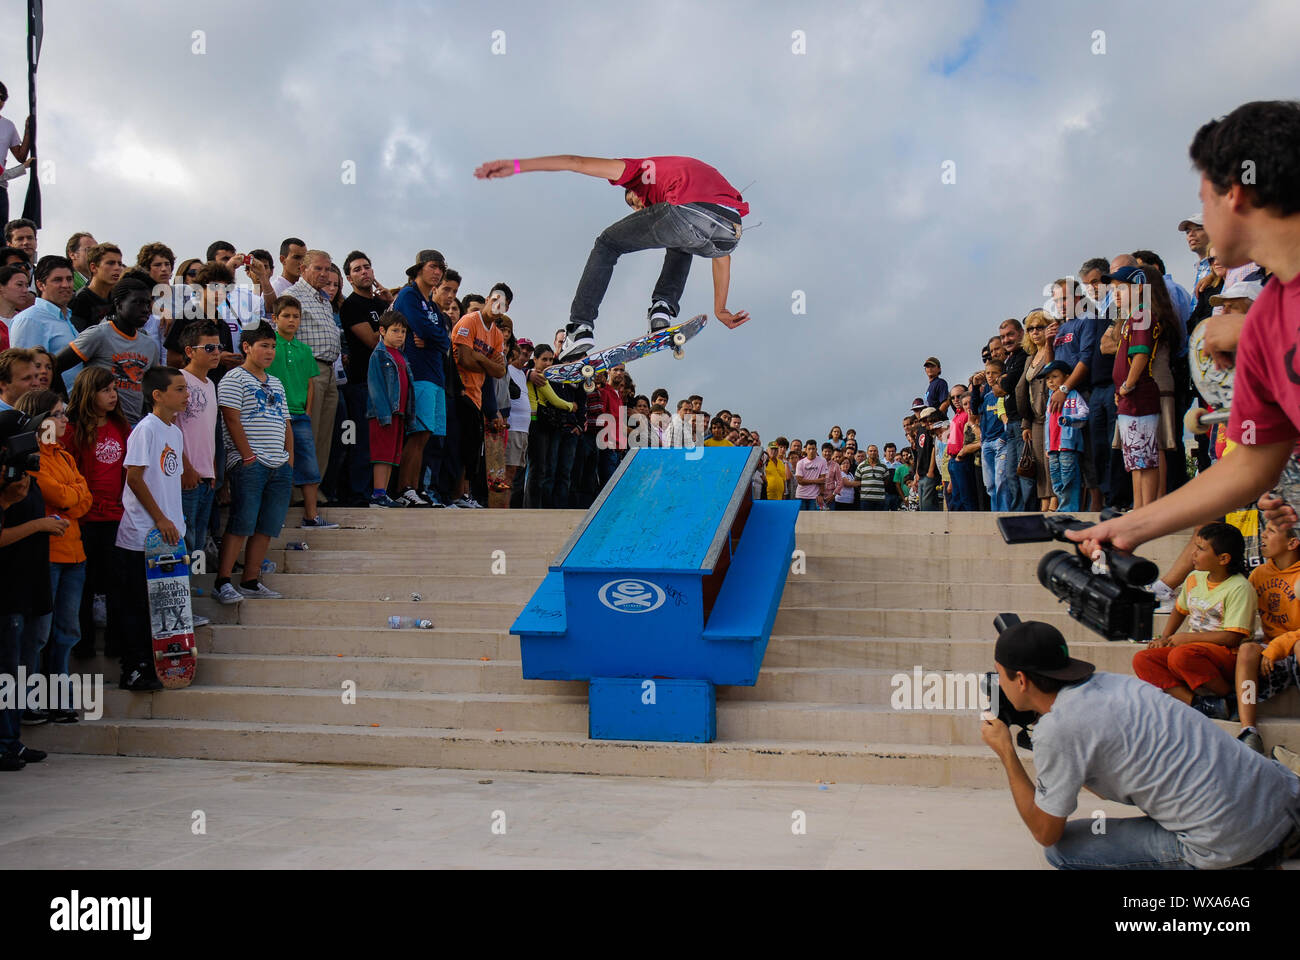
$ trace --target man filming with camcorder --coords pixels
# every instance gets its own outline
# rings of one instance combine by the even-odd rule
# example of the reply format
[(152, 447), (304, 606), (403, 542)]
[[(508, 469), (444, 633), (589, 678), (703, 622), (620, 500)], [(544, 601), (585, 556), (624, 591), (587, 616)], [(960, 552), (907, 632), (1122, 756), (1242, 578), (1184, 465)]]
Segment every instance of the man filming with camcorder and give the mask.
[[(1059, 869), (1204, 869), (1275, 866), (1300, 850), (1300, 781), (1280, 765), (1241, 745), (1211, 720), (1136, 677), (1100, 672), (1091, 664), (1071, 657), (1064, 636), (1054, 626), (1003, 614), (995, 650), (999, 693), (997, 714), (983, 714), (981, 737), (1003, 763), (1017, 810), (1035, 840), (1045, 847), (1048, 862)], [(1108, 819), (1099, 830), (1092, 818), (1069, 820), (1084, 786), (1101, 798), (1137, 806), (1143, 816)], [(1008, 723), (1033, 722), (1032, 746), (1037, 779), (1032, 782), (1013, 745)]]
[(1218, 262), (1233, 268), (1254, 261), (1274, 275), (1244, 318), (1225, 316), (1207, 319), (1206, 344), (1222, 367), (1235, 363), (1235, 378), (1228, 433), (1235, 446), (1221, 460), (1172, 493), (1131, 513), (1067, 535), (1089, 556), (1104, 544), (1128, 552), (1155, 538), (1214, 520), (1257, 500), (1267, 520), (1296, 524), (1296, 504), (1277, 494), (1300, 495), (1300, 465), (1292, 458), (1300, 435), (1300, 215), (1300, 100), (1245, 103), (1225, 117), (1208, 123), (1197, 132), (1189, 151), (1199, 174), (1204, 226), (1214, 245)]

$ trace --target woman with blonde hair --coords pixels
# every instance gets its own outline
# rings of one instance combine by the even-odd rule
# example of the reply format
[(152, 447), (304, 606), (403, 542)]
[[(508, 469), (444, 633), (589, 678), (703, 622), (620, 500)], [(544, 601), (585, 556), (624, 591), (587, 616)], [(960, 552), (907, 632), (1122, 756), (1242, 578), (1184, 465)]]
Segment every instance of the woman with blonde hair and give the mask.
[(1036, 462), (1036, 489), (1040, 510), (1049, 510), (1053, 498), (1049, 476), (1045, 443), (1047, 401), (1045, 383), (1038, 377), (1053, 360), (1053, 343), (1045, 333), (1051, 320), (1043, 310), (1037, 309), (1030, 312), (1024, 319), (1025, 334), (1021, 346), (1029, 355), (1023, 374), (1016, 387), (1016, 405), (1022, 416), (1021, 432), (1024, 443), (1031, 446)]

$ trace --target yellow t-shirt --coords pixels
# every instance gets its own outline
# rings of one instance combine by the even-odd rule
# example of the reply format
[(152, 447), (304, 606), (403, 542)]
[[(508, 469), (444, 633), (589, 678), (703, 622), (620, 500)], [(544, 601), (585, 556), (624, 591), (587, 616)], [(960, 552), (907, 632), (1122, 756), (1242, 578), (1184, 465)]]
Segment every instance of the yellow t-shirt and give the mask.
[(1193, 571), (1184, 582), (1176, 602), (1176, 608), (1187, 617), (1181, 629), (1186, 632), (1211, 632), (1224, 631), (1240, 633), (1245, 637), (1252, 636), (1256, 609), (1255, 591), (1245, 576), (1234, 574), (1218, 584), (1210, 584), (1206, 572)]
[(1272, 641), (1282, 634), (1300, 629), (1300, 602), (1297, 598), (1297, 581), (1300, 577), (1300, 562), (1280, 570), (1271, 558), (1252, 572), (1249, 579), (1256, 592), (1258, 610), (1261, 624), (1266, 641)]
[(765, 474), (767, 489), (767, 499), (772, 500), (784, 499), (786, 483), (789, 477), (789, 471), (785, 463), (778, 459), (769, 459), (765, 469)]

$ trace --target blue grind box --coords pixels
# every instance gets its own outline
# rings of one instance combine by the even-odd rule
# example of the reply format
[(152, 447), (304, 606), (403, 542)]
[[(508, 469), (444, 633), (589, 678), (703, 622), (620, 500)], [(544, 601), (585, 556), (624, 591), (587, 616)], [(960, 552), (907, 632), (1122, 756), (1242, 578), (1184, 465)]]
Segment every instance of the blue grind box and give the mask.
[(592, 677), (589, 687), (589, 738), (596, 739), (682, 742), (712, 742), (716, 736), (716, 706), (714, 684), (702, 680)]

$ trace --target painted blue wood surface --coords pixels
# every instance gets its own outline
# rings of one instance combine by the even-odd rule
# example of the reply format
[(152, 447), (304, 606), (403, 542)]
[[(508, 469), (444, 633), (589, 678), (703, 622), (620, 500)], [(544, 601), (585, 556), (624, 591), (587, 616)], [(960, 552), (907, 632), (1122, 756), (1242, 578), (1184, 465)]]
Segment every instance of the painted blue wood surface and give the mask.
[(716, 735), (716, 703), (714, 685), (703, 681), (668, 679), (637, 679), (598, 677), (592, 679), (589, 690), (589, 738), (596, 739), (677, 742), (712, 742)]
[(751, 448), (714, 447), (691, 450), (649, 449), (638, 451), (626, 474), (616, 486), (562, 564), (565, 571), (601, 570), (634, 570), (642, 572), (709, 572), (700, 570), (738, 483), (749, 481), (745, 468)]

